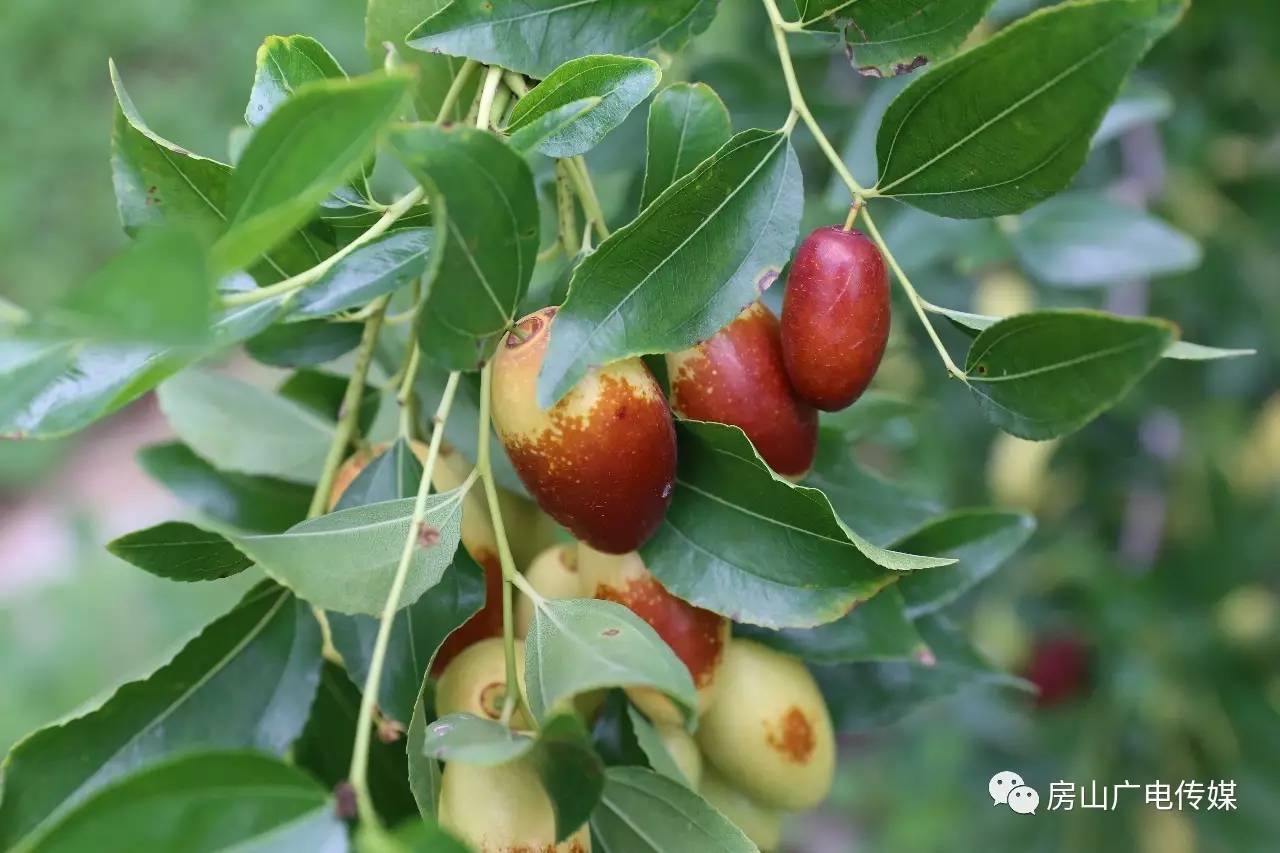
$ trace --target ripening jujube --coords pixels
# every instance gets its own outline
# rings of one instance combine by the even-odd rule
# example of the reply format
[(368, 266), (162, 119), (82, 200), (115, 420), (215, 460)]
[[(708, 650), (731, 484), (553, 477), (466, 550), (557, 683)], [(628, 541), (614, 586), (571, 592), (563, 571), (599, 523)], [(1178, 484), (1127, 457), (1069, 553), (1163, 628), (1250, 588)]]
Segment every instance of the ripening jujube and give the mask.
[[(581, 580), (578, 570), (578, 558), (576, 543), (561, 543), (551, 546), (536, 556), (524, 572), (525, 578), (537, 593), (548, 599), (562, 599), (582, 597)], [(515, 604), (515, 630), (518, 637), (526, 637), (534, 617), (534, 603), (524, 592), (518, 592)]]
[(673, 409), (684, 418), (733, 424), (741, 428), (768, 465), (783, 476), (800, 477), (808, 471), (816, 454), (818, 421), (816, 409), (796, 397), (784, 367), (778, 321), (766, 306), (756, 301), (713, 337), (693, 347), (667, 356)]
[(556, 310), (550, 307), (524, 317), (500, 344), (493, 363), (493, 424), (517, 473), (541, 508), (583, 542), (608, 553), (634, 551), (655, 532), (667, 510), (674, 487), (676, 450), (674, 426), (669, 406), (656, 380), (639, 358), (624, 359), (592, 370), (549, 410), (538, 406), (536, 388)]
[(793, 260), (784, 297), (781, 319), (781, 342), (786, 369), (797, 396), (823, 411), (837, 411), (850, 405), (867, 389), (880, 363), (889, 337), (890, 305), (888, 274), (884, 258), (874, 243), (863, 233), (832, 226), (816, 229), (802, 243)]
[[(608, 555), (580, 543), (578, 563), (583, 595), (622, 604), (650, 625), (688, 669), (698, 691), (700, 712), (712, 704), (717, 686), (717, 677), (729, 640), (730, 622), (722, 616), (689, 603), (671, 594), (646, 568), (639, 554)], [(657, 724), (680, 724), (682, 718), (673, 703), (663, 694), (650, 688), (628, 688), (627, 693), (635, 704)]]
[(781, 838), (782, 813), (778, 810), (761, 804), (733, 785), (711, 767), (704, 767), (698, 789), (704, 799), (739, 828), (765, 853), (778, 849)]
[(563, 842), (555, 844), (555, 815), (551, 801), (533, 765), (526, 759), (519, 759), (505, 764), (489, 766), (451, 761), (446, 764), (440, 783), (438, 818), (439, 824), (478, 853), (513, 853), (517, 851), (538, 851), (542, 853), (591, 853), (590, 829), (586, 823)]
[(808, 810), (819, 804), (830, 790), (835, 771), (835, 741), (832, 721), (816, 682), (800, 661), (750, 640), (738, 638), (728, 645), (720, 671), (717, 698), (700, 721), (695, 737), (706, 759), (729, 783), (765, 806), (790, 811)]
[[(449, 714), (464, 713), (495, 721), (500, 719), (508, 692), (507, 688), (505, 662), (505, 648), (501, 638), (491, 637), (480, 640), (464, 649), (442, 670), (436, 686), (435, 703), (437, 715), (442, 717)], [(524, 643), (518, 639), (514, 643), (517, 680), (523, 685), (525, 660)], [(525, 728), (526, 722), (521, 712), (517, 710), (511, 720), (511, 727), (516, 729)]]

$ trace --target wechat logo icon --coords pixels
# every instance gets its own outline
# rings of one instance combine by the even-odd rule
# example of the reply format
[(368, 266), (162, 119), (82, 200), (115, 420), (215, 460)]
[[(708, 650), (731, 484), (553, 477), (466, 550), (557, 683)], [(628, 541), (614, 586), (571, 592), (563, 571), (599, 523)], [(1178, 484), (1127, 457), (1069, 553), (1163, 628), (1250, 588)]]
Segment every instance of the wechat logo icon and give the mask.
[(1035, 789), (1028, 786), (1020, 775), (1012, 771), (1002, 771), (992, 776), (989, 782), (988, 789), (994, 805), (1006, 805), (1013, 811), (1020, 814), (1034, 814), (1039, 804), (1039, 794)]

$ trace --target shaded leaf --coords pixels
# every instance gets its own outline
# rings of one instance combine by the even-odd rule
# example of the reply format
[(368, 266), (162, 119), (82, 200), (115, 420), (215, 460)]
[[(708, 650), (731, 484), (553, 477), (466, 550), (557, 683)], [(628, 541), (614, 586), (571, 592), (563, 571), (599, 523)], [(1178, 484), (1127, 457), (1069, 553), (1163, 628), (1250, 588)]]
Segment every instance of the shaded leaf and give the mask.
[(628, 701), (626, 705), (626, 716), (637, 745), (649, 767), (655, 771), (693, 789), (694, 783), (686, 777), (673, 758), (663, 742), (656, 727)]
[(429, 258), (435, 243), (435, 232), (429, 228), (411, 228), (390, 233), (362, 246), (340, 261), (314, 283), (301, 290), (294, 300), (291, 315), (297, 317), (321, 317), (366, 304), (418, 278), (427, 270)]
[(903, 578), (898, 587), (906, 601), (912, 618), (944, 607), (991, 574), (1028, 540), (1035, 528), (1034, 519), (1028, 515), (991, 509), (956, 510), (932, 521), (898, 542), (899, 547), (917, 552), (956, 558), (957, 564), (934, 571), (914, 574)]
[[(372, 67), (384, 67), (387, 57), (388, 43), (394, 50), (397, 61), (415, 66), (414, 101), (418, 118), (423, 121), (434, 121), (455, 76), (463, 64), (463, 59), (438, 53), (429, 53), (411, 49), (405, 42), (406, 36), (425, 19), (447, 5), (450, 0), (367, 0), (365, 21), (365, 47)], [(474, 72), (460, 94), (449, 120), (462, 121), (483, 75)]]
[(935, 62), (952, 54), (982, 19), (994, 0), (800, 0), (800, 22), (806, 29), (824, 29), (833, 25), (842, 28), (846, 47), (854, 67), (864, 74), (876, 77), (885, 77), (909, 72), (929, 62)]
[(702, 83), (677, 83), (661, 91), (651, 105), (648, 117), (646, 165), (640, 206), (643, 210), (665, 190), (728, 142), (732, 134), (731, 121), (727, 107), (713, 89)]
[(185, 522), (166, 522), (161, 524), (120, 537), (107, 544), (106, 549), (116, 556), (152, 574), (172, 580), (187, 582), (214, 580), (235, 575), (253, 565), (252, 561), (242, 554), (222, 536)]
[(641, 853), (669, 853), (673, 851), (702, 851), (720, 853), (755, 853), (758, 849), (736, 826), (685, 785), (647, 769), (631, 767), (613, 767), (606, 770), (606, 781), (601, 803), (591, 818), (592, 833), (603, 849)]
[(318, 366), (335, 360), (353, 350), (359, 343), (364, 328), (358, 323), (329, 323), (322, 319), (292, 323), (282, 323), (273, 325), (247, 342), (245, 349), (256, 361), (273, 366), (291, 368)]
[[(896, 587), (890, 587), (867, 601), (857, 605), (846, 615), (832, 622), (809, 629), (786, 629), (775, 631), (748, 625), (737, 626), (735, 632), (791, 655), (816, 663), (825, 664), (865, 661), (910, 659), (927, 653), (927, 647), (907, 615), (902, 595)], [(912, 574), (903, 579), (951, 571), (952, 567)]]

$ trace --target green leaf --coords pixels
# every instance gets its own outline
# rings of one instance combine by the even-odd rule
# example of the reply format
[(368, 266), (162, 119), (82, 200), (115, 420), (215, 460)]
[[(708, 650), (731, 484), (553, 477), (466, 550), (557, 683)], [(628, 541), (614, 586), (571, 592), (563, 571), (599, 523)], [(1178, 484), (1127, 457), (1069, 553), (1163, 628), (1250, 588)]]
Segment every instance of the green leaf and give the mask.
[(140, 231), (135, 242), (115, 256), (65, 299), (49, 319), (55, 325), (96, 339), (177, 344), (198, 343), (208, 337), (212, 321), (213, 283), (207, 268), (204, 242), (192, 232), (184, 228), (154, 227)]
[(396, 117), (409, 85), (404, 76), (378, 74), (350, 80), (328, 80), (309, 84), (282, 104), (256, 132), (241, 156), (227, 191), (229, 225), (213, 249), (216, 268), (227, 270), (241, 268), (272, 248), (311, 218), (329, 193), (355, 174), (369, 157), (383, 128)]
[(201, 459), (185, 444), (175, 442), (142, 448), (137, 461), (151, 478), (207, 517), (242, 530), (264, 533), (277, 533), (305, 519), (311, 500), (311, 489), (299, 484), (262, 476), (225, 473)]
[(1150, 319), (1129, 319), (1086, 310), (1059, 310), (1028, 313), (1002, 320), (978, 335), (969, 351), (965, 368), (968, 385), (988, 419), (1007, 432), (1026, 439), (1043, 440), (1073, 432), (1119, 401), (1152, 368), (1177, 336), (1177, 329), (1165, 321)]
[(455, 0), (423, 22), (408, 36), (407, 43), (417, 50), (463, 56), (542, 79), (566, 61), (590, 54), (644, 55), (659, 49), (672, 53), (708, 26), (717, 9), (715, 0), (520, 0), (496, 5), (489, 0)]
[[(396, 131), (391, 139), (402, 160), (428, 192), (435, 217), (436, 241), (428, 274), (432, 282), (418, 332), (422, 349), (449, 369), (475, 370), (498, 335), (515, 320), (532, 274), (538, 249), (540, 219), (532, 175), (523, 158), (493, 135), (468, 127), (445, 128), (422, 125)], [(455, 345), (446, 354), (437, 346), (443, 337)]]
[(1070, 287), (1088, 287), (1161, 276), (1193, 269), (1201, 260), (1200, 248), (1192, 238), (1139, 208), (1115, 202), (1100, 194), (1080, 192), (1062, 195), (1044, 202), (1021, 216), (1010, 238), (1020, 261), (1035, 278), (1046, 283)]
[(550, 110), (530, 121), (509, 136), (508, 144), (521, 155), (527, 155), (536, 150), (545, 142), (561, 135), (597, 106), (603, 100), (597, 96), (573, 101)]
[(258, 387), (224, 375), (190, 369), (164, 383), (158, 391), (158, 403), (177, 435), (204, 459), (223, 470), (248, 474), (270, 476), (297, 482), (315, 482), (323, 468), (336, 427), (305, 408)]
[(36, 853), (77, 853), (88, 850), (112, 853), (141, 850), (346, 850), (346, 829), (325, 792), (310, 776), (276, 759), (253, 752), (197, 752), (139, 772), (105, 788), (62, 819), (28, 849)]
[(835, 413), (821, 412), (820, 426), (829, 432), (841, 435), (846, 442), (854, 442), (895, 419), (915, 416), (927, 410), (927, 406), (918, 401), (873, 389), (865, 392), (858, 400), (856, 405)]
[(431, 228), (413, 228), (389, 233), (359, 248), (336, 264), (318, 280), (298, 293), (293, 304), (292, 316), (302, 318), (328, 316), (347, 309), (362, 306), (418, 278), (425, 272), (436, 240), (434, 232)]
[(801, 0), (800, 22), (806, 29), (825, 29), (833, 25), (840, 27), (852, 65), (862, 74), (875, 77), (886, 77), (910, 72), (927, 63), (937, 61), (953, 54), (985, 15), (994, 0)]
[(567, 61), (518, 101), (511, 114), (508, 131), (517, 131), (555, 110), (586, 98), (600, 98), (595, 106), (579, 114), (575, 120), (541, 142), (536, 149), (549, 156), (564, 158), (586, 153), (623, 122), (632, 110), (653, 92), (661, 77), (660, 66), (651, 60), (620, 56), (595, 55)]
[(797, 236), (803, 196), (799, 166), (787, 134), (749, 129), (735, 136), (717, 152), (664, 191), (629, 224), (617, 230), (575, 269), (568, 297), (556, 317), (539, 382), (539, 403), (546, 408), (561, 398), (591, 367), (629, 356), (677, 351), (714, 335), (773, 282), (787, 259)]
[[(299, 404), (329, 421), (339, 421), (342, 404), (350, 377), (318, 370), (301, 369), (291, 374), (277, 389), (279, 396)], [(382, 407), (383, 391), (374, 385), (366, 384), (358, 407), (357, 424), (360, 434), (371, 440), (369, 433)], [(389, 400), (388, 407), (394, 407), (395, 403)]]
[(861, 731), (894, 722), (921, 708), (968, 690), (1000, 688), (1030, 689), (1026, 682), (996, 668), (968, 643), (958, 631), (939, 617), (935, 615), (919, 618), (915, 623), (929, 650), (918, 660), (847, 664), (834, 667), (816, 667), (814, 671), (838, 731)]
[(211, 748), (250, 748), (281, 755), (303, 729), (313, 699), (321, 661), (321, 634), (310, 609), (276, 586), (263, 583), (231, 611), (208, 626), (169, 663), (144, 680), (124, 685), (98, 709), (75, 719), (40, 730), (16, 745), (4, 762), (5, 796), (0, 802), (0, 845), (9, 850), (31, 839), (96, 790), (131, 771), (180, 752)]
[(247, 124), (255, 128), (263, 124), (288, 97), (304, 84), (327, 79), (343, 79), (347, 75), (338, 62), (321, 43), (308, 36), (296, 35), (286, 37), (273, 35), (268, 37), (258, 49), (254, 82), (244, 116)]
[[(306, 727), (291, 750), (294, 763), (311, 773), (331, 791), (347, 781), (350, 771), (361, 693), (339, 665), (326, 661), (321, 672), (320, 682)], [(417, 817), (417, 809), (407, 781), (406, 741), (402, 739), (388, 743), (375, 736), (369, 744), (368, 777), (372, 798), (381, 818), (389, 823)]]
[(1034, 518), (1024, 514), (989, 509), (956, 510), (934, 520), (898, 542), (897, 546), (915, 552), (956, 558), (956, 565), (929, 572), (916, 573), (903, 578), (898, 587), (907, 603), (910, 615), (914, 618), (946, 606), (987, 577), (1025, 544), (1035, 529)]
[(661, 91), (651, 104), (648, 117), (646, 166), (640, 205), (642, 209), (650, 204), (666, 189), (722, 147), (732, 136), (731, 120), (727, 107), (713, 89), (702, 83), (677, 83)]
[(432, 819), (415, 819), (406, 820), (390, 832), (368, 821), (357, 826), (355, 834), (355, 850), (359, 853), (471, 853), (470, 848), (443, 829)]
[(277, 367), (294, 368), (318, 366), (336, 360), (354, 349), (359, 343), (364, 328), (358, 323), (332, 323), (322, 320), (275, 324), (245, 343), (246, 350), (256, 361)]
[(501, 723), (464, 713), (445, 716), (427, 726), (423, 746), (424, 753), (435, 759), (488, 766), (496, 766), (527, 757), (538, 773), (551, 801), (556, 815), (557, 841), (567, 838), (587, 821), (600, 798), (604, 785), (604, 765), (592, 747), (589, 734), (581, 721), (572, 713), (556, 714), (547, 719), (534, 738), (513, 731)]
[(880, 173), (877, 191), (933, 213), (958, 218), (976, 218), (1017, 213), (1065, 188), (1083, 163), (1095, 130), (1129, 72), (1155, 41), (1174, 25), (1186, 6), (1185, 0), (1073, 0), (1031, 14), (982, 44), (933, 68), (897, 96), (881, 123), (877, 144)]
[(428, 694), (429, 682), (424, 679), (421, 691), (415, 702), (406, 737), (406, 748), (408, 756), (408, 782), (420, 815), (424, 820), (434, 822), (437, 816), (437, 807), (442, 779), (442, 773), (439, 762), (427, 756), (424, 745), (428, 718)]
[[(411, 720), (423, 680), (435, 655), (446, 638), (484, 605), (486, 595), (483, 569), (460, 547), (439, 583), (429, 589), (413, 604), (397, 612), (389, 640), (379, 692), (379, 707), (388, 718), (401, 722)], [(353, 680), (362, 685), (368, 675), (379, 622), (371, 616), (330, 613), (329, 618), (333, 642)]]
[(610, 601), (586, 599), (543, 600), (535, 606), (534, 619), (526, 640), (526, 687), (532, 712), (539, 720), (552, 713), (559, 703), (581, 693), (600, 688), (619, 686), (649, 686), (669, 695), (692, 722), (697, 704), (696, 693), (689, 671), (651, 627), (625, 607)]
[(343, 493), (335, 508), (339, 510), (414, 497), (417, 492), (423, 472), (422, 466), (408, 443), (402, 438), (398, 438), (393, 445), (379, 454), (360, 472)]
[[(365, 47), (372, 67), (384, 67), (387, 59), (388, 44), (394, 49), (396, 61), (415, 66), (414, 103), (418, 118), (423, 121), (434, 121), (455, 76), (464, 64), (462, 59), (442, 54), (417, 51), (407, 46), (405, 38), (416, 26), (448, 4), (448, 0), (367, 0), (365, 23)], [(448, 119), (452, 121), (462, 121), (473, 98), (483, 75), (473, 72)]]
[[(918, 527), (941, 510), (937, 502), (901, 485), (890, 481), (858, 464), (847, 436), (834, 428), (825, 425), (820, 428), (818, 450), (813, 467), (803, 483), (823, 492), (837, 514), (846, 525), (876, 545), (885, 546)], [(860, 399), (857, 405), (846, 411), (853, 412), (864, 404)]]
[(677, 424), (679, 467), (673, 501), (659, 532), (640, 550), (647, 567), (673, 595), (737, 621), (769, 627), (810, 627), (835, 620), (894, 581), (900, 572), (946, 565), (952, 561), (882, 550), (849, 530), (836, 515), (825, 495), (816, 489), (797, 486), (774, 474), (760, 459), (740, 428), (719, 424), (683, 420)]
[[(846, 615), (832, 622), (809, 629), (786, 629), (775, 631), (748, 625), (737, 626), (735, 632), (783, 652), (819, 664), (849, 663), (863, 661), (912, 659), (927, 652), (927, 647), (909, 618), (900, 591), (891, 586), (864, 603), (858, 604)], [(906, 577), (927, 576), (952, 570), (945, 568), (913, 574)]]
[(167, 522), (120, 537), (107, 544), (106, 549), (116, 556), (147, 572), (172, 580), (186, 582), (214, 580), (232, 576), (250, 567), (254, 564), (222, 536), (185, 522)]
[(710, 853), (757, 853), (758, 848), (733, 824), (688, 787), (650, 770), (633, 767), (608, 768), (602, 801), (592, 817), (592, 832), (604, 850), (625, 851), (629, 853), (671, 853), (675, 851), (702, 851)]
[(655, 771), (688, 787), (695, 788), (693, 782), (686, 777), (673, 758), (663, 742), (656, 727), (641, 713), (627, 701), (626, 706), (627, 719), (635, 738), (637, 744), (649, 766)]
[[(231, 540), (269, 575), (295, 591), (303, 599), (326, 610), (381, 616), (408, 536), (415, 500), (411, 498), (342, 510), (302, 523), (279, 535), (232, 535)], [(421, 535), (415, 549), (399, 607), (408, 606), (437, 583), (452, 560), (459, 541), (462, 497), (458, 490), (428, 496)]]
[[(211, 242), (224, 231), (228, 218), (228, 190), (232, 168), (220, 162), (196, 155), (157, 135), (145, 124), (124, 88), (115, 65), (111, 61), (109, 69), (117, 100), (112, 137), (112, 177), (121, 219), (126, 231), (133, 234), (145, 226), (164, 223), (188, 228)], [(290, 239), (264, 260), (262, 279), (275, 281), (301, 271), (320, 259), (313, 244), (300, 235)]]

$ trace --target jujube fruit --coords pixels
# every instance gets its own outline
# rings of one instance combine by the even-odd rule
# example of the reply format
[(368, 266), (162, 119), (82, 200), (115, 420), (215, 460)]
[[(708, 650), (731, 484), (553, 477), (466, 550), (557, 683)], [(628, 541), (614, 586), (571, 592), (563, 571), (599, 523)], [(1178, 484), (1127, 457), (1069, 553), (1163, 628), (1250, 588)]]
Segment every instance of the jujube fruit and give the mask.
[[(524, 573), (525, 578), (544, 599), (564, 599), (582, 596), (581, 581), (577, 566), (578, 560), (576, 543), (561, 543), (550, 547), (536, 557)], [(532, 624), (534, 613), (534, 604), (523, 592), (518, 592), (515, 607), (515, 629), (518, 636), (525, 637)]]
[(710, 766), (703, 770), (701, 782), (698, 787), (699, 792), (708, 803), (714, 807), (746, 834), (764, 853), (777, 849), (781, 840), (781, 827), (783, 815), (780, 811), (761, 804), (731, 784)]
[(623, 359), (592, 370), (549, 410), (538, 406), (536, 388), (556, 308), (547, 308), (527, 316), (500, 343), (493, 364), (493, 424), (517, 473), (541, 508), (579, 539), (606, 553), (623, 553), (636, 549), (656, 531), (670, 503), (675, 478), (676, 444), (671, 412), (656, 380), (638, 358)]
[(673, 409), (683, 417), (740, 426), (767, 464), (783, 476), (800, 477), (808, 471), (816, 454), (818, 421), (816, 409), (795, 396), (783, 362), (779, 323), (768, 307), (756, 301), (713, 337), (689, 349), (667, 355)]
[(807, 810), (821, 803), (831, 788), (835, 766), (835, 742), (832, 722), (816, 682), (806, 668), (797, 660), (750, 640), (736, 639), (728, 646), (719, 675), (719, 695), (701, 720), (695, 736), (707, 760), (732, 785), (766, 806), (791, 811)]
[[(717, 686), (717, 676), (729, 641), (730, 621), (716, 613), (700, 608), (673, 595), (650, 573), (637, 553), (618, 555), (605, 554), (580, 543), (578, 564), (583, 593), (592, 597), (622, 604), (651, 626), (688, 669), (698, 690), (700, 710), (710, 706)], [(628, 696), (650, 719), (659, 724), (680, 724), (681, 716), (671, 701), (663, 694), (651, 688), (627, 688)]]
[[(467, 713), (489, 720), (500, 720), (507, 693), (505, 654), (502, 638), (485, 638), (462, 650), (443, 670), (436, 685), (435, 702), (436, 714), (440, 716), (457, 713)], [(515, 640), (515, 656), (517, 680), (523, 685), (525, 655), (523, 641)], [(525, 728), (525, 719), (517, 710), (511, 721), (512, 728)]]
[(793, 261), (784, 297), (781, 319), (781, 342), (786, 369), (797, 396), (822, 410), (835, 411), (847, 407), (865, 391), (880, 364), (888, 339), (890, 323), (890, 301), (888, 275), (884, 259), (875, 244), (862, 233), (833, 226), (816, 229), (803, 241)]
[(664, 748), (691, 787), (696, 789), (701, 782), (703, 769), (702, 756), (693, 737), (682, 725), (661, 724), (654, 727)]
[(538, 851), (542, 853), (589, 853), (591, 847), (589, 827), (586, 823), (564, 842), (555, 845), (555, 817), (552, 804), (534, 768), (524, 759), (488, 767), (449, 761), (442, 775), (437, 816), (441, 826), (480, 853), (517, 853), (521, 851)]
[(1022, 675), (1037, 688), (1036, 705), (1045, 708), (1064, 703), (1088, 692), (1090, 685), (1090, 651), (1084, 642), (1076, 636), (1068, 634), (1041, 638), (1037, 641)]

